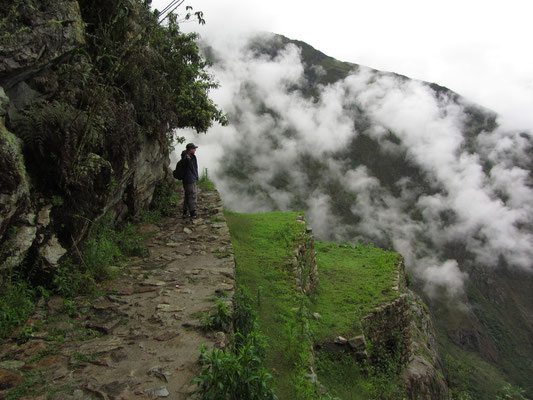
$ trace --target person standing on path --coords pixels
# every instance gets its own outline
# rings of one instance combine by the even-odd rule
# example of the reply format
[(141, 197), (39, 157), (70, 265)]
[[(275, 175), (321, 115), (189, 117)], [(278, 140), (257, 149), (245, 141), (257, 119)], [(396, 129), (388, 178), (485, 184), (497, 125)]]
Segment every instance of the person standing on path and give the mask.
[(184, 193), (183, 216), (187, 217), (188, 214), (191, 218), (197, 218), (197, 190), (196, 183), (199, 179), (197, 159), (195, 155), (196, 149), (199, 147), (192, 143), (188, 143), (185, 150), (181, 153), (181, 158), (183, 161), (185, 166), (184, 171), (185, 171), (183, 181)]

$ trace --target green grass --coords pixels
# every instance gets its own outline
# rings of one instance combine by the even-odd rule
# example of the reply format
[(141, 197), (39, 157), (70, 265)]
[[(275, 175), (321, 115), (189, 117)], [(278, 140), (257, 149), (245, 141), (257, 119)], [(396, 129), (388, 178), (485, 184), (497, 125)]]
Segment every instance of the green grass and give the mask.
[[(377, 307), (393, 300), (399, 295), (393, 288), (398, 272), (397, 265), (401, 258), (398, 254), (368, 245), (339, 244), (315, 242), (320, 284), (315, 294), (311, 295), (312, 311), (320, 314), (322, 318), (312, 321), (312, 328), (315, 344), (331, 341), (338, 336), (350, 338), (362, 333), (361, 318)], [(403, 399), (402, 387), (398, 383), (396, 367), (397, 363), (393, 354), (384, 353), (382, 357), (388, 367), (379, 369), (369, 366), (360, 365), (352, 356), (332, 353), (322, 349), (315, 356), (317, 373), (320, 382), (328, 388), (328, 393), (344, 400), (373, 399)]]
[(34, 308), (34, 291), (25, 282), (9, 281), (3, 281), (0, 293), (0, 339), (2, 339), (9, 335), (15, 327), (25, 322), (28, 317)]
[(205, 190), (210, 191), (215, 191), (215, 186), (213, 182), (209, 179), (208, 172), (207, 168), (205, 168), (202, 173), (202, 175), (198, 181), (198, 185)]
[[(320, 283), (316, 292), (309, 298), (299, 293), (294, 283), (290, 265), (296, 247), (305, 228), (297, 219), (300, 214), (275, 212), (251, 215), (226, 212), (226, 220), (231, 233), (237, 267), (236, 274), (238, 286), (245, 285), (255, 298), (254, 307), (258, 313), (258, 330), (266, 336), (268, 345), (266, 365), (273, 376), (274, 389), (280, 399), (319, 399), (316, 388), (302, 376), (309, 372), (310, 346), (340, 336), (353, 337), (361, 332), (360, 319), (376, 307), (389, 302), (399, 295), (393, 289), (400, 259), (398, 254), (370, 246), (327, 243), (316, 243), (317, 259)], [(328, 388), (328, 393), (343, 399), (402, 399), (402, 389), (397, 380), (397, 367), (384, 371), (374, 371), (372, 367), (361, 366), (352, 358), (320, 351), (315, 355), (316, 367), (320, 382)], [(313, 311), (322, 315), (317, 321), (309, 317)], [(390, 355), (390, 363), (395, 365), (394, 355)]]
[(353, 357), (349, 355), (336, 354), (325, 351), (319, 351), (316, 355), (315, 369), (318, 375), (320, 381), (328, 390), (329, 394), (343, 400), (355, 400), (384, 399), (391, 400), (396, 399), (401, 400), (405, 399), (401, 386), (398, 384), (395, 376), (384, 374), (372, 374), (367, 372), (363, 366), (359, 365)]
[(303, 398), (297, 387), (297, 382), (302, 372), (302, 366), (308, 357), (310, 341), (302, 333), (302, 304), (306, 300), (297, 291), (290, 273), (285, 266), (292, 260), (299, 236), (305, 231), (305, 225), (297, 221), (298, 213), (289, 213), (275, 212), (251, 215), (226, 212), (225, 216), (231, 234), (236, 260), (236, 274), (238, 285), (245, 285), (255, 298), (254, 305), (258, 314), (259, 331), (266, 336), (268, 347), (266, 365), (274, 377), (274, 389), (280, 399), (294, 399)]
[(336, 336), (353, 337), (360, 333), (361, 329), (359, 320), (375, 307), (389, 302), (398, 296), (398, 292), (393, 291), (394, 280), (397, 275), (397, 264), (401, 257), (396, 253), (373, 247), (359, 244), (355, 246), (331, 243), (325, 243), (315, 242), (320, 283), (316, 294), (312, 295), (313, 311), (322, 315), (320, 319), (313, 322), (313, 332), (317, 343), (335, 338)]

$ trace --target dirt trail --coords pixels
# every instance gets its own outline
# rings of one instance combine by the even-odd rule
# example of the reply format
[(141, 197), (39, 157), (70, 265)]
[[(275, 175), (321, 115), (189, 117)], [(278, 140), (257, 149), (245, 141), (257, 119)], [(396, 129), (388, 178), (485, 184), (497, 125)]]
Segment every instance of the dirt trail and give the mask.
[[(143, 233), (152, 233), (145, 243), (150, 253), (148, 258), (131, 258), (123, 275), (106, 286), (106, 294), (84, 306), (80, 306), (81, 313), (74, 319), (61, 320), (62, 299), (52, 298), (31, 319), (42, 328), (27, 342), (21, 345), (12, 342), (3, 343), (0, 349), (0, 374), (22, 375), (27, 383), (29, 378), (40, 377), (41, 381), (29, 386), (22, 398), (35, 399), (90, 399), (95, 398), (116, 400), (168, 398), (173, 399), (188, 399), (196, 387), (191, 381), (200, 371), (198, 360), (200, 344), (223, 347), (226, 339), (223, 332), (204, 332), (198, 328), (199, 315), (214, 308), (217, 297), (229, 302), (234, 289), (234, 259), (229, 233), (222, 211), (222, 205), (218, 194), (199, 189), (199, 218), (192, 221), (178, 216), (166, 219), (158, 226), (146, 224), (140, 228)], [(105, 334), (85, 341), (82, 333), (88, 328)], [(50, 341), (52, 332), (64, 332), (65, 342)], [(0, 392), (0, 400), (8, 392)], [(0, 388), (10, 387), (3, 385), (0, 377)]]

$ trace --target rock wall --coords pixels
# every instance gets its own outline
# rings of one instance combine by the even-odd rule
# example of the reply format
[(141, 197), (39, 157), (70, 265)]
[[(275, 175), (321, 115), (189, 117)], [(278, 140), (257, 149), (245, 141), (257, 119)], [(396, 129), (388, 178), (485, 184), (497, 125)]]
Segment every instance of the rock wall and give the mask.
[(405, 386), (405, 393), (407, 398), (412, 400), (425, 399), (449, 399), (449, 392), (447, 384), (443, 376), (440, 358), (438, 352), (434, 329), (431, 316), (427, 307), (417, 295), (410, 291), (408, 298), (411, 317), (410, 329), (411, 337), (411, 345), (409, 362), (400, 377)]
[(409, 359), (411, 345), (410, 340), (411, 339), (410, 330), (411, 317), (408, 299), (408, 295), (405, 291), (406, 287), (405, 270), (403, 259), (397, 264), (397, 275), (395, 279), (395, 286), (391, 289), (398, 294), (398, 297), (390, 303), (382, 305), (371, 312), (362, 319), (363, 330), (366, 341), (372, 343), (374, 347), (379, 346), (384, 350), (394, 354), (395, 358), (402, 364), (405, 364)]
[[(306, 226), (305, 232), (301, 236), (299, 239), (299, 245), (294, 251), (294, 257), (291, 266), (295, 276), (295, 284), (300, 288), (301, 292), (307, 295), (313, 292), (319, 284), (317, 263), (316, 262), (316, 254), (314, 246), (314, 237), (312, 233), (312, 228)], [(306, 225), (306, 223), (302, 216), (298, 221)]]
[(408, 400), (440, 400), (449, 398), (448, 388), (442, 373), (431, 316), (427, 307), (420, 298), (407, 288), (404, 262), (403, 258), (397, 265), (397, 275), (392, 289), (397, 293), (397, 297), (392, 301), (377, 308), (361, 319), (362, 334), (349, 338), (337, 337), (333, 342), (321, 344), (322, 347), (334, 352), (340, 352), (351, 354), (359, 361), (376, 365), (383, 361), (384, 357), (389, 358), (398, 364), (398, 368), (401, 372), (399, 378), (405, 387), (405, 395)]
[(31, 7), (27, 1), (21, 1), (11, 9), (17, 12), (3, 21), (6, 25), (6, 34), (1, 37), (0, 60), (0, 271), (12, 268), (19, 264), (29, 251), (40, 264), (41, 269), (54, 268), (69, 246), (83, 238), (91, 222), (110, 212), (119, 220), (136, 215), (150, 204), (156, 182), (166, 177), (170, 178), (168, 169), (169, 159), (167, 148), (157, 137), (140, 134), (135, 145), (125, 145), (130, 151), (119, 171), (114, 170), (111, 161), (89, 151), (81, 159), (76, 168), (76, 181), (69, 183), (66, 192), (49, 194), (32, 173), (28, 163), (36, 161), (26, 154), (23, 141), (13, 133), (10, 122), (14, 121), (36, 101), (45, 101), (58, 91), (57, 84), (60, 68), (56, 68), (59, 64), (68, 60), (71, 54), (84, 44), (84, 25), (77, 0), (41, 1)]

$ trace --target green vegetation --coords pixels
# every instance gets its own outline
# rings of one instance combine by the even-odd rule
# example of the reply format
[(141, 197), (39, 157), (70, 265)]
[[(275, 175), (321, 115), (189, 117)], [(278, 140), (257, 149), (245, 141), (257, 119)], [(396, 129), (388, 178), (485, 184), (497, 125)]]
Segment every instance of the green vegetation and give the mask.
[(141, 243), (142, 237), (136, 233), (136, 228), (128, 222), (121, 230), (112, 229), (112, 218), (104, 217), (92, 225), (88, 237), (80, 251), (61, 262), (53, 278), (54, 290), (61, 295), (68, 298), (81, 294), (91, 293), (96, 288), (95, 284), (115, 277), (118, 272), (116, 265), (122, 263), (127, 256), (145, 256), (147, 251)]
[(352, 337), (361, 333), (360, 319), (377, 306), (389, 302), (398, 296), (398, 292), (391, 290), (398, 273), (397, 264), (401, 258), (398, 254), (368, 245), (357, 244), (353, 246), (348, 244), (323, 243), (315, 242), (320, 281), (316, 294), (312, 296), (313, 310), (323, 317), (313, 322), (313, 332), (318, 343), (331, 339), (337, 336)]
[(204, 189), (204, 190), (213, 191), (215, 190), (215, 186), (213, 182), (209, 179), (208, 175), (208, 171), (206, 167), (203, 171), (201, 176), (198, 182), (198, 185)]
[[(331, 341), (338, 336), (350, 338), (362, 333), (361, 318), (380, 305), (388, 303), (398, 297), (398, 292), (392, 290), (398, 273), (397, 265), (401, 257), (396, 253), (377, 248), (372, 245), (323, 243), (315, 242), (320, 281), (320, 285), (311, 298), (313, 306), (312, 310), (319, 313), (321, 317), (311, 322), (315, 343)], [(403, 393), (397, 379), (399, 366), (398, 355), (391, 349), (387, 349), (368, 343), (368, 351), (372, 356), (373, 364), (358, 363), (353, 356), (330, 352), (324, 349), (318, 352), (315, 359), (319, 381), (328, 388), (328, 392), (345, 400), (360, 399), (403, 399)]]
[(343, 400), (358, 400), (379, 399), (394, 400), (392, 399), (404, 400), (403, 388), (399, 385), (395, 365), (387, 371), (375, 371), (368, 365), (362, 365), (356, 361), (352, 355), (339, 353), (334, 353), (322, 350), (316, 354), (315, 362), (316, 370), (320, 382), (327, 387), (329, 393)]
[(206, 331), (219, 330), (226, 330), (231, 322), (231, 314), (224, 302), (218, 301), (215, 308), (214, 312), (203, 313), (200, 318), (200, 322), (202, 329)]
[(13, 280), (14, 281), (3, 282), (1, 288), (2, 291), (0, 295), (0, 339), (2, 339), (9, 335), (14, 328), (25, 322), (28, 317), (34, 308), (34, 291), (24, 282)]
[(256, 315), (251, 306), (252, 299), (244, 288), (240, 287), (237, 291), (234, 298), (235, 303), (234, 322), (235, 333), (232, 338), (232, 342), (227, 350), (221, 350), (214, 348), (209, 354), (204, 347), (201, 351), (200, 362), (203, 366), (201, 374), (195, 380), (199, 387), (197, 392), (203, 400), (217, 400), (221, 399), (238, 400), (242, 399), (255, 400), (277, 400), (276, 396), (269, 385), (272, 376), (268, 373), (263, 364), (266, 351), (266, 343), (264, 337), (256, 331)]
[(176, 190), (176, 183), (172, 180), (168, 180), (164, 178), (159, 181), (156, 184), (149, 210), (142, 211), (142, 219), (147, 222), (156, 223), (161, 221), (162, 217), (166, 217), (175, 215), (179, 202), (179, 196)]
[(252, 305), (258, 316), (258, 331), (265, 335), (268, 346), (268, 352), (265, 359), (265, 364), (274, 377), (273, 386), (280, 399), (312, 399), (319, 398), (316, 387), (305, 377), (309, 372), (309, 368), (311, 341), (308, 322), (308, 310), (309, 303), (306, 297), (300, 294), (294, 284), (290, 269), (285, 267), (291, 263), (300, 236), (305, 232), (305, 225), (296, 220), (302, 213), (290, 213), (274, 212), (259, 214), (245, 214), (226, 212), (225, 216), (232, 238), (237, 266), (236, 275), (239, 287), (245, 285), (256, 298)]
[[(274, 378), (274, 388), (280, 399), (316, 399), (323, 398), (315, 384), (307, 376), (310, 371), (312, 346), (334, 338), (340, 335), (351, 337), (361, 333), (360, 319), (373, 309), (396, 298), (399, 294), (392, 290), (398, 271), (399, 255), (372, 246), (325, 243), (316, 243), (320, 283), (316, 292), (309, 298), (301, 294), (295, 286), (291, 268), (286, 267), (292, 262), (294, 250), (300, 242), (306, 226), (297, 220), (301, 214), (276, 212), (252, 215), (226, 212), (226, 218), (232, 238), (237, 266), (237, 285), (246, 285), (256, 297), (256, 301), (250, 306), (258, 313), (258, 330), (265, 335), (268, 345), (268, 351), (265, 361)], [(345, 399), (403, 399), (403, 388), (398, 384), (399, 354), (368, 342), (368, 350), (373, 356), (374, 364), (360, 363), (353, 357), (321, 350), (315, 355), (315, 365), (319, 380), (328, 390), (328, 396), (333, 395)], [(315, 320), (311, 316), (311, 312), (318, 312), (322, 317)]]

